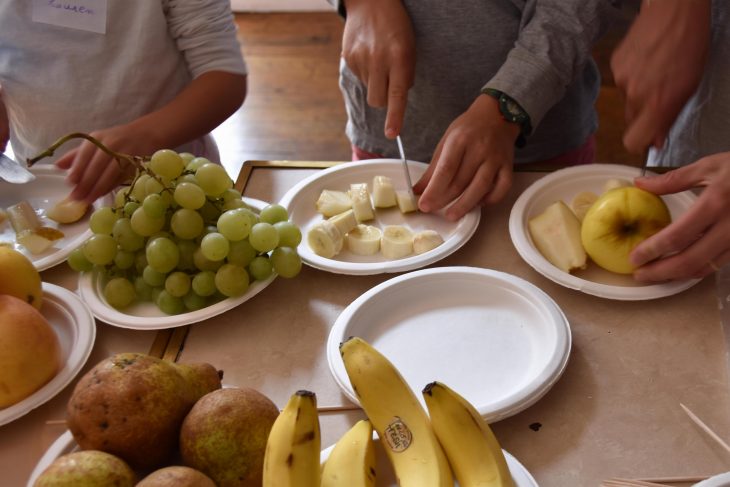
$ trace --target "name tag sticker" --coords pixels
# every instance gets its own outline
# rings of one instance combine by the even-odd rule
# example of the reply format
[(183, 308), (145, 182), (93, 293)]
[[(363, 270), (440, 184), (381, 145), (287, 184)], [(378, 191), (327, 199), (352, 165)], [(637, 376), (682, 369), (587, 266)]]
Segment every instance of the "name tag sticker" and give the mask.
[(102, 34), (106, 34), (107, 0), (33, 0), (33, 6), (32, 21)]

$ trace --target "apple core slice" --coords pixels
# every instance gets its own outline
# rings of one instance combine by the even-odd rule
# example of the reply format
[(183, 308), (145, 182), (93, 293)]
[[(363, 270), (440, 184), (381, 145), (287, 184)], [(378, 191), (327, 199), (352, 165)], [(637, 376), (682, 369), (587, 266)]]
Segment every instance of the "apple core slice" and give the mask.
[(530, 235), (539, 252), (552, 264), (566, 272), (580, 268), (585, 268), (587, 263), (587, 256), (581, 244), (581, 226), (580, 222), (571, 209), (562, 201), (557, 201), (546, 208), (544, 212), (531, 219), (528, 224)]

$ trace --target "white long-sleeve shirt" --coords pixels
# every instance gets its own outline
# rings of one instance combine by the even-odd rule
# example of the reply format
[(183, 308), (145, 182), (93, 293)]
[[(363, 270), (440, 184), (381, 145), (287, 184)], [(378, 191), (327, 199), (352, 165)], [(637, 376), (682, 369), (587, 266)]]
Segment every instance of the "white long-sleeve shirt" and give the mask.
[[(15, 0), (0, 2), (0, 83), (10, 122), (11, 144), (17, 160), (22, 161), (37, 154), (62, 136), (71, 132), (87, 132), (129, 122), (166, 104), (185, 88), (193, 78), (212, 70), (246, 74), (246, 68), (236, 36), (236, 29), (228, 0)], [(61, 14), (72, 22), (79, 22), (81, 28), (33, 20), (55, 12), (51, 8), (66, 9)], [(178, 148), (200, 155), (206, 146), (199, 140)], [(56, 157), (77, 144), (69, 142), (56, 153)], [(92, 25), (105, 28), (104, 34), (85, 29)]]

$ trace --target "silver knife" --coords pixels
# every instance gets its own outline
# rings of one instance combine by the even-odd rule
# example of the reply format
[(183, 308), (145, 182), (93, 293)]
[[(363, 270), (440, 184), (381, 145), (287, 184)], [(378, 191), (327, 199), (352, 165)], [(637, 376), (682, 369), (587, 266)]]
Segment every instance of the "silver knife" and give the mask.
[(402, 162), (407, 184), (407, 188), (410, 196), (415, 200), (415, 196), (413, 191), (412, 184), (408, 167), (407, 160), (405, 155), (400, 135), (397, 135), (396, 139)]
[(35, 175), (23, 166), (4, 154), (0, 153), (0, 178), (14, 184), (21, 184), (29, 182), (35, 179)]

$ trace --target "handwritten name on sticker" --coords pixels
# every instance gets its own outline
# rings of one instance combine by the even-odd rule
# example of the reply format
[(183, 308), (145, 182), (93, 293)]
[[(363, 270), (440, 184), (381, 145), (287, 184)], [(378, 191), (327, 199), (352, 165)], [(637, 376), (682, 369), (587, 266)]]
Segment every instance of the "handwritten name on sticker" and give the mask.
[(75, 3), (62, 2), (55, 0), (48, 0), (48, 5), (52, 8), (60, 9), (81, 14), (93, 15), (95, 12), (94, 10), (83, 5), (73, 4)]
[(101, 34), (106, 34), (107, 8), (107, 0), (33, 0), (33, 6), (32, 21), (56, 26)]

